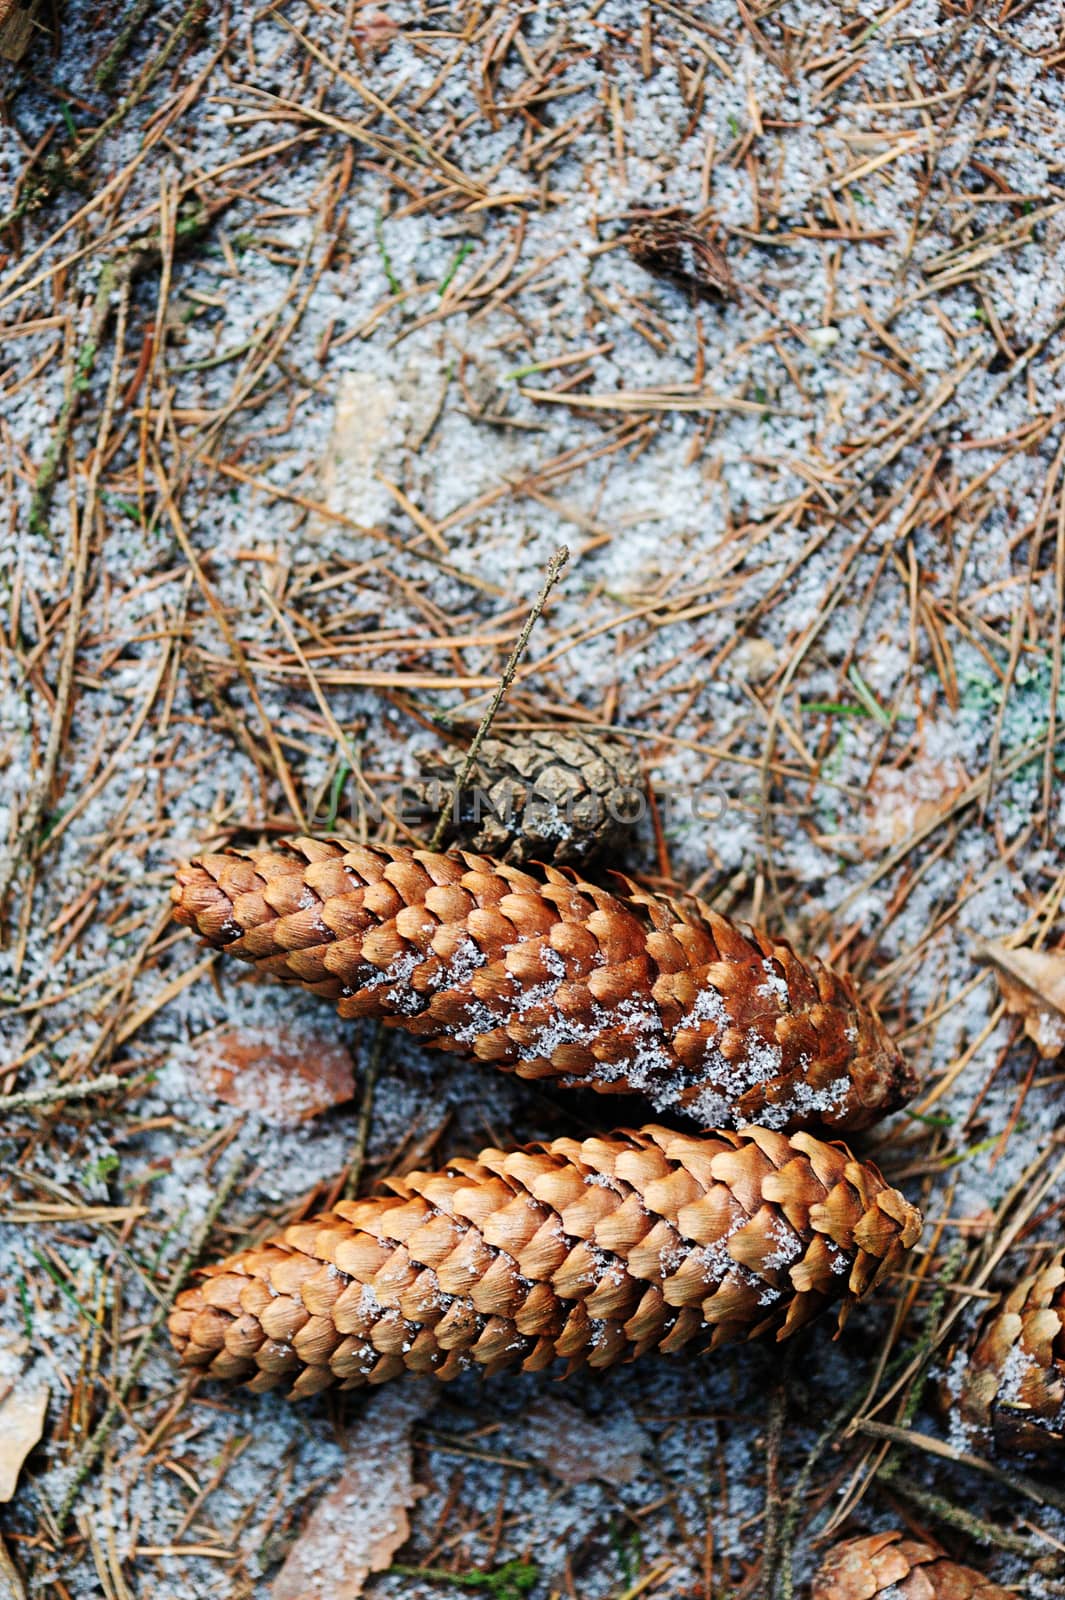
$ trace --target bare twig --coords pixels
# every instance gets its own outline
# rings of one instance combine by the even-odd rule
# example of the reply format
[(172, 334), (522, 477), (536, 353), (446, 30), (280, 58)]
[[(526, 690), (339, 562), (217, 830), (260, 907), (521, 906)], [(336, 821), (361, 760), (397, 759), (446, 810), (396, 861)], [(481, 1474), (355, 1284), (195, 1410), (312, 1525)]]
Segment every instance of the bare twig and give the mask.
[(775, 1594), (782, 1553), (782, 1504), (780, 1488), (780, 1454), (787, 1413), (788, 1393), (793, 1351), (789, 1348), (785, 1355), (769, 1406), (766, 1447), (766, 1491), (762, 1566), (760, 1582), (767, 1596)]
[(951, 1501), (944, 1496), (922, 1488), (907, 1476), (896, 1476), (897, 1468), (893, 1458), (878, 1471), (878, 1478), (889, 1485), (894, 1492), (945, 1524), (956, 1527), (978, 1543), (995, 1546), (1032, 1559), (1036, 1552), (1032, 1542), (998, 1527)]
[(24, 1109), (62, 1102), (84, 1100), (99, 1095), (110, 1094), (122, 1088), (124, 1081), (119, 1075), (109, 1073), (90, 1080), (57, 1084), (42, 1088), (20, 1091), (0, 1098), (0, 1115), (6, 1115)]
[[(188, 0), (187, 5), (175, 24), (162, 48), (144, 67), (128, 96), (123, 99), (113, 113), (102, 122), (74, 151), (68, 163), (71, 169), (81, 164), (106, 135), (122, 121), (138, 102), (165, 66), (181, 42), (203, 14), (202, 0)], [(119, 53), (126, 47), (127, 35), (124, 30), (100, 70), (107, 80), (113, 71)], [(128, 26), (130, 32), (135, 28), (139, 19), (135, 13)]]
[(109, 87), (120, 61), (128, 46), (136, 30), (152, 8), (153, 0), (136, 0), (134, 7), (125, 19), (108, 54), (94, 74), (94, 80), (98, 89), (105, 90)]
[(75, 358), (69, 389), (61, 405), (55, 428), (39, 467), (28, 517), (30, 533), (48, 535), (47, 516), (55, 483), (80, 398), (88, 387), (112, 307), (112, 300), (119, 274), (113, 261), (104, 263), (94, 298), (86, 337)]
[(385, 1032), (381, 1025), (377, 1024), (371, 1045), (362, 1087), (362, 1094), (355, 1140), (342, 1192), (343, 1198), (349, 1200), (357, 1198), (361, 1182), (372, 1120), (375, 1089), (384, 1054)]
[[(99, 426), (79, 528), (77, 518), (73, 532), (74, 564), (70, 603), (52, 715), (44, 757), (28, 797), (14, 842), (0, 860), (0, 914), (24, 854), (33, 844), (57, 768), (73, 692), (77, 651), (87, 578), (98, 480), (117, 398), (119, 374), (124, 351), (129, 294), (129, 277), (122, 282), (111, 374)], [(113, 279), (105, 294), (98, 297), (97, 310), (109, 308)]]
[(480, 748), (524, 654), (533, 628), (542, 613), (548, 597), (571, 555), (567, 546), (560, 546), (551, 559), (544, 582), (506, 665), (491, 702), (484, 715), (473, 739), (463, 765), (440, 813), (429, 846), (432, 851), (438, 849), (444, 834), (448, 817), (469, 776)]
[(123, 1404), (136, 1381), (153, 1344), (157, 1331), (168, 1314), (192, 1264), (201, 1251), (217, 1218), (235, 1186), (244, 1162), (244, 1154), (240, 1151), (224, 1174), (212, 1202), (172, 1274), (164, 1294), (131, 1359), (124, 1378), (96, 1428), (82, 1450), (71, 1481), (54, 1519), (57, 1533), (61, 1535), (83, 1484), (94, 1466), (121, 1412)]
[(959, 1450), (948, 1442), (920, 1432), (864, 1418), (856, 1421), (853, 1426), (856, 1431), (875, 1438), (903, 1445), (978, 1472), (1041, 1505), (1049, 1505), (1065, 1511), (1065, 1495), (1045, 1484), (1020, 1473), (1011, 1473), (978, 1456)]

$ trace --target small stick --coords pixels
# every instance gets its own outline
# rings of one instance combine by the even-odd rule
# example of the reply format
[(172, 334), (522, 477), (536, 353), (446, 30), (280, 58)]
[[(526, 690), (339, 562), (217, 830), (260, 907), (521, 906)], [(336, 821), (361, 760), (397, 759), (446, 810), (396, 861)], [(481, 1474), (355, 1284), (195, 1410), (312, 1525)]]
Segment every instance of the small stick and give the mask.
[(94, 76), (95, 85), (102, 91), (108, 88), (134, 33), (151, 9), (152, 0), (138, 0), (119, 32), (111, 49)]
[(766, 1450), (766, 1492), (763, 1530), (763, 1554), (761, 1577), (767, 1596), (775, 1595), (782, 1552), (782, 1502), (779, 1479), (780, 1453), (787, 1411), (788, 1380), (790, 1375), (792, 1351), (788, 1350), (784, 1355), (780, 1378), (773, 1391), (769, 1405)]
[[(67, 171), (75, 169), (113, 128), (119, 125), (141, 99), (200, 16), (199, 0), (190, 0), (158, 54), (146, 63), (130, 92), (117, 107), (72, 153), (67, 163)], [(128, 38), (121, 34), (102, 68), (106, 83), (117, 64), (118, 55), (125, 47)], [(140, 19), (136, 7), (130, 22), (130, 32), (136, 27)]]
[(375, 1089), (384, 1053), (385, 1037), (384, 1029), (380, 1024), (376, 1024), (363, 1081), (363, 1089), (355, 1140), (349, 1165), (342, 1191), (342, 1199), (353, 1200), (358, 1197), (371, 1126)]
[[(62, 402), (55, 428), (38, 470), (28, 515), (29, 532), (51, 538), (47, 522), (53, 492), (66, 446), (82, 395), (87, 390), (112, 309), (112, 297), (120, 282), (120, 274), (113, 259), (103, 265), (94, 298), (86, 338), (77, 351), (69, 389)], [(121, 274), (122, 285), (128, 277), (128, 267)]]
[(96, 1462), (119, 1416), (124, 1402), (137, 1379), (151, 1348), (160, 1325), (168, 1314), (192, 1263), (203, 1247), (216, 1219), (234, 1187), (244, 1162), (244, 1155), (241, 1151), (229, 1166), (209, 1207), (171, 1276), (164, 1294), (130, 1361), (126, 1375), (96, 1428), (84, 1447), (70, 1484), (55, 1516), (56, 1535), (61, 1535), (81, 1488)]
[[(978, 1456), (961, 1450), (938, 1438), (905, 1428), (877, 1422), (871, 1419), (861, 1419), (854, 1424), (855, 1431), (880, 1439), (903, 1445), (981, 1473), (1041, 1505), (1049, 1505), (1065, 1511), (1065, 1497), (1051, 1486), (1037, 1481), (1023, 1474), (1009, 1472)], [(880, 1475), (884, 1476), (884, 1469), (880, 1468)]]
[(1032, 1560), (1035, 1552), (1032, 1542), (997, 1526), (956, 1505), (946, 1497), (920, 1487), (911, 1479), (904, 1476), (895, 1477), (896, 1469), (888, 1463), (877, 1472), (877, 1477), (896, 1494), (947, 1524), (958, 1528), (978, 1543), (995, 1546)]
[(457, 778), (439, 814), (429, 847), (433, 851), (438, 849), (443, 838), (448, 816), (463, 788), (486, 736), (526, 649), (533, 628), (542, 613), (548, 597), (570, 557), (568, 546), (560, 546), (551, 559), (544, 582), (504, 670), (491, 702), (481, 721)]
[(103, 1074), (96, 1078), (79, 1082), (63, 1083), (44, 1088), (21, 1091), (0, 1098), (0, 1115), (35, 1106), (70, 1100), (84, 1100), (99, 1094), (107, 1094), (122, 1088), (124, 1080), (116, 1074)]
[[(54, 696), (54, 707), (43, 757), (26, 799), (14, 840), (0, 858), (0, 916), (24, 855), (33, 853), (40, 820), (53, 783), (62, 751), (75, 684), (75, 667), (92, 544), (98, 481), (117, 401), (120, 369), (124, 351), (130, 291), (129, 276), (113, 277), (103, 270), (93, 317), (101, 316), (109, 306), (111, 289), (120, 283), (112, 368), (104, 400), (80, 518), (75, 510), (71, 538), (72, 577), (69, 606)], [(48, 483), (47, 459), (41, 469), (30, 510), (31, 528), (43, 480)], [(58, 426), (57, 433), (70, 425), (70, 411)], [(103, 319), (95, 335), (102, 333)], [(79, 392), (75, 383), (71, 396)]]

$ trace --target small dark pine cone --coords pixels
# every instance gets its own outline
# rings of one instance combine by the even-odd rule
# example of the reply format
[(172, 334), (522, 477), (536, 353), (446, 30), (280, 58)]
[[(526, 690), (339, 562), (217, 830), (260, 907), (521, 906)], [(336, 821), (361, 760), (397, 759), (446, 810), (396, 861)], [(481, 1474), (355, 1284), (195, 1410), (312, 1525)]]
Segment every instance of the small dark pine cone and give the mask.
[[(955, 1391), (962, 1421), (990, 1435), (998, 1449), (1048, 1453), (1065, 1448), (1065, 1252), (1056, 1255), (1042, 1270), (1023, 1279), (981, 1322), (959, 1374), (953, 1370), (945, 1388)], [(955, 1396), (949, 1392), (945, 1397), (950, 1404)]]
[(813, 1581), (811, 1600), (920, 1600), (1011, 1600), (1011, 1593), (974, 1569), (956, 1563), (927, 1542), (904, 1534), (900, 1529), (846, 1540), (829, 1551)]
[[(643, 789), (639, 765), (628, 744), (604, 734), (566, 730), (520, 731), (505, 737), (486, 738), (449, 818), (447, 837), (450, 846), (470, 849), (516, 866), (532, 860), (557, 865), (581, 865), (601, 851), (616, 849), (640, 811)], [(434, 817), (447, 801), (465, 759), (464, 751), (448, 749), (427, 757), (422, 764), (423, 782), (416, 787), (416, 800)]]
[(719, 300), (735, 300), (735, 287), (725, 255), (705, 228), (695, 227), (690, 213), (676, 213), (672, 216), (650, 219), (633, 225), (627, 238), (628, 249), (634, 260), (647, 271), (693, 289), (703, 298)]

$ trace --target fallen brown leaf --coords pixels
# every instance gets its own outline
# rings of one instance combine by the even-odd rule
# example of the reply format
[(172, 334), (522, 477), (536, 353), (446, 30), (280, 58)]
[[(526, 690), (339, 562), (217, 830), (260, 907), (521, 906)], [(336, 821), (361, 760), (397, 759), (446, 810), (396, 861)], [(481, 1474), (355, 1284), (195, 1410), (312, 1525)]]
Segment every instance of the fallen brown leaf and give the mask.
[(642, 1456), (649, 1446), (649, 1439), (635, 1423), (624, 1417), (614, 1417), (607, 1421), (591, 1419), (570, 1402), (549, 1396), (536, 1402), (526, 1414), (527, 1438), (523, 1451), (566, 1485), (575, 1485), (599, 1478), (612, 1483), (631, 1483), (643, 1468)]
[(46, 1387), (28, 1387), (23, 1389), (16, 1386), (0, 1403), (0, 1502), (9, 1502), (14, 1495), (20, 1471), (27, 1456), (41, 1438), (50, 1393)]
[(974, 949), (974, 959), (992, 966), (1008, 1012), (1023, 1017), (1024, 1031), (1034, 1042), (1043, 1059), (1055, 1058), (1065, 1047), (1065, 952), (1049, 953), (1021, 947), (1011, 948), (998, 941), (981, 940)]
[(431, 1406), (434, 1397), (415, 1385), (374, 1394), (353, 1435), (350, 1457), (335, 1487), (319, 1501), (288, 1555), (271, 1588), (273, 1600), (357, 1600), (370, 1573), (387, 1569), (410, 1533), (408, 1509), (426, 1490), (413, 1481), (412, 1427), (416, 1420)]
[(205, 1094), (241, 1109), (253, 1110), (270, 1122), (285, 1124), (304, 1121), (352, 1098), (354, 1091), (354, 1075), (350, 1054), (344, 1046), (310, 1029), (290, 1027), (270, 1029), (236, 1028), (218, 1032), (205, 1041), (195, 1060), (194, 1074)]
[(921, 751), (904, 769), (879, 769), (868, 787), (865, 806), (868, 823), (860, 846), (866, 856), (878, 855), (917, 833), (947, 809), (969, 783), (969, 776), (955, 757), (936, 758)]
[(360, 46), (375, 55), (385, 50), (398, 30), (398, 24), (382, 10), (362, 11), (352, 31), (357, 51)]

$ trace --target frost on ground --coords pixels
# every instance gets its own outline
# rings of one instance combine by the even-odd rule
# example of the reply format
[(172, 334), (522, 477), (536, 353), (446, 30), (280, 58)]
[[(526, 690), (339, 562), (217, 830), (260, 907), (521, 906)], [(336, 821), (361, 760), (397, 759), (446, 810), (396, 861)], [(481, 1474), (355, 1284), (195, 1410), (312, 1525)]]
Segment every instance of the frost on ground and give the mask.
[[(778, 5), (343, 6), (152, 7), (123, 45), (121, 13), (71, 0), (54, 55), (48, 37), (5, 76), (0, 151), (3, 483), (1, 817), (13, 875), (0, 995), (7, 1044), (0, 1092), (119, 1071), (123, 1094), (6, 1113), (0, 1140), (0, 1342), (27, 1347), (50, 1410), (2, 1528), (30, 1595), (265, 1596), (298, 1530), (359, 1445), (360, 1402), (185, 1391), (162, 1338), (155, 1341), (61, 1539), (51, 1517), (235, 1151), (245, 1165), (207, 1247), (217, 1253), (326, 1203), (352, 1158), (372, 1045), (308, 996), (275, 990), (196, 949), (164, 916), (172, 863), (204, 842), (283, 834), (298, 816), (351, 831), (434, 749), (478, 719), (558, 543), (574, 552), (504, 709), (503, 722), (614, 725), (633, 741), (649, 780), (684, 791), (623, 863), (656, 888), (693, 887), (847, 965), (873, 994), (925, 1080), (921, 1111), (867, 1137), (890, 1178), (927, 1207), (934, 1257), (855, 1314), (838, 1342), (819, 1326), (790, 1347), (659, 1360), (567, 1385), (568, 1405), (646, 1438), (643, 1471), (560, 1485), (534, 1429), (546, 1379), (459, 1380), (418, 1426), (407, 1566), (454, 1569), (455, 1582), (384, 1572), (367, 1580), (373, 1596), (438, 1596), (511, 1560), (536, 1566), (535, 1596), (765, 1595), (767, 1550), (804, 1580), (827, 1515), (854, 1505), (849, 1533), (913, 1520), (1033, 1596), (1061, 1593), (1062, 1515), (973, 1472), (906, 1449), (888, 1491), (857, 1433), (800, 1473), (823, 1429), (863, 1408), (889, 1341), (902, 1366), (938, 1303), (933, 1281), (963, 1282), (1060, 1159), (1061, 1064), (1040, 1061), (972, 953), (976, 938), (1059, 944), (1065, 189), (1060, 9), (1049, 0), (990, 9), (921, 0), (879, 12), (797, 0)], [(545, 1092), (390, 1038), (372, 1108), (362, 1180), (490, 1143), (596, 1128), (639, 1114), (627, 1103)], [(356, 1100), (299, 1123), (212, 1098), (197, 1049), (233, 1027), (346, 1042), (356, 1055)], [(714, 216), (739, 293), (727, 307), (700, 303), (640, 270), (623, 246), (631, 222), (672, 205)], [(991, 1280), (1007, 1285), (1061, 1229), (1061, 1184), (1036, 1206)], [(982, 1518), (1000, 1538), (985, 1549), (944, 1519), (943, 1499)], [(911, 1425), (946, 1439), (931, 1390)], [(94, 76), (119, 46), (112, 86)]]

